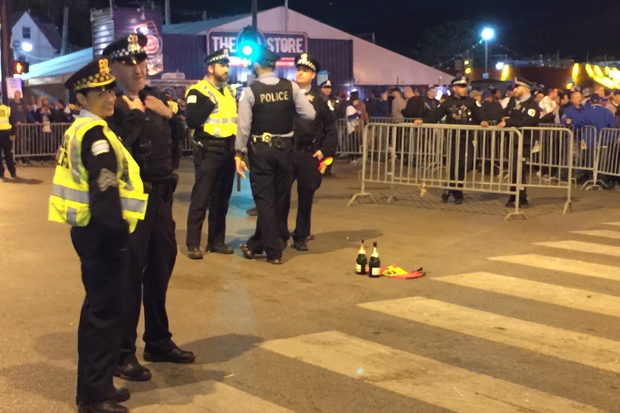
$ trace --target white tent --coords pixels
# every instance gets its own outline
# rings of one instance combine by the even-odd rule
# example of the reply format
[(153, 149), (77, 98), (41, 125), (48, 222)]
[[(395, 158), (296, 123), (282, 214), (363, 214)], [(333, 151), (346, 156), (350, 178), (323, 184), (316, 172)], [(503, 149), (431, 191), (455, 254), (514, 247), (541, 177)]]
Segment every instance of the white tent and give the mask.
[[(353, 72), (356, 85), (376, 85), (393, 84), (410, 85), (433, 84), (447, 84), (453, 76), (386, 49), (310, 18), (304, 15), (281, 6), (264, 11), (259, 12), (257, 18), (259, 30), (266, 32), (305, 32), (310, 39), (330, 39), (353, 40)], [(211, 29), (217, 31), (238, 31), (251, 24), (251, 16), (247, 16), (221, 25)], [(208, 30), (206, 30), (200, 34), (207, 34)]]

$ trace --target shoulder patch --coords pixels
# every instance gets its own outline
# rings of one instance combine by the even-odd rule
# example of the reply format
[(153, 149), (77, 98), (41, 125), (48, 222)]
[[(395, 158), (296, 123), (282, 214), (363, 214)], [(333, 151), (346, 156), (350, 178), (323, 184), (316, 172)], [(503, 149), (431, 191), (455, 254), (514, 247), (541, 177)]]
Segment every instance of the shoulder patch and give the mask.
[(193, 104), (197, 102), (197, 96), (195, 95), (189, 95), (187, 99), (187, 104)]
[(108, 141), (106, 140), (99, 140), (95, 142), (94, 142), (92, 146), (91, 147), (91, 151), (94, 156), (97, 156), (102, 154), (107, 153), (110, 151), (110, 146)]
[(527, 114), (532, 117), (534, 117), (536, 114), (536, 110), (532, 108), (528, 110)]

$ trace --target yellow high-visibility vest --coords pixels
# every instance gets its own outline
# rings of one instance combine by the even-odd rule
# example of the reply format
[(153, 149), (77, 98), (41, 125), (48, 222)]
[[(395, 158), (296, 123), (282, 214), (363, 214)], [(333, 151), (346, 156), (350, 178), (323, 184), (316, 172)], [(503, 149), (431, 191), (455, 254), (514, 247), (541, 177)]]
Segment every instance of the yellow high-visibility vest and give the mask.
[(173, 114), (177, 114), (179, 110), (179, 106), (178, 106), (177, 102), (170, 100), (171, 101), (167, 101), (168, 107), (172, 110)]
[(103, 126), (103, 132), (114, 152), (117, 160), (117, 176), (123, 217), (129, 224), (130, 233), (134, 231), (139, 220), (143, 220), (145, 216), (148, 196), (145, 192), (138, 165), (115, 134), (108, 127), (107, 123), (103, 120), (97, 120), (86, 117), (79, 117), (65, 133), (58, 155), (58, 161), (53, 181), (53, 187), (49, 202), (49, 209), (48, 220), (57, 222), (66, 223), (75, 226), (86, 226), (90, 221), (91, 215), (89, 199), (89, 191), (88, 174), (82, 162), (82, 142), (86, 132), (96, 126)]
[(8, 106), (1, 104), (0, 105), (0, 130), (10, 130), (12, 127), (9, 120), (11, 112), (11, 108)]
[(228, 86), (224, 88), (223, 94), (217, 89), (207, 80), (203, 80), (198, 83), (190, 87), (186, 92), (186, 98), (190, 91), (195, 90), (210, 99), (215, 105), (215, 107), (206, 121), (203, 126), (204, 132), (217, 138), (227, 138), (237, 134), (237, 107), (235, 99)]

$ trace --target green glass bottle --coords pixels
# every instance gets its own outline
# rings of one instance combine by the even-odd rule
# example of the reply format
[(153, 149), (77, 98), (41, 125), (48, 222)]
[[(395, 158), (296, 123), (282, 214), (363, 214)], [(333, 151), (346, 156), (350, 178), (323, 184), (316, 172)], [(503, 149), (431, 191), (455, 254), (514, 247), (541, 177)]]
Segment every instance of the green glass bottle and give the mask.
[(359, 275), (366, 275), (367, 273), (367, 266), (368, 262), (366, 254), (364, 247), (364, 241), (362, 238), (360, 248), (356, 261), (356, 274)]
[(377, 242), (373, 242), (373, 252), (369, 261), (369, 269), (368, 273), (369, 277), (374, 278), (378, 278), (380, 275), (380, 262), (379, 255), (377, 249)]

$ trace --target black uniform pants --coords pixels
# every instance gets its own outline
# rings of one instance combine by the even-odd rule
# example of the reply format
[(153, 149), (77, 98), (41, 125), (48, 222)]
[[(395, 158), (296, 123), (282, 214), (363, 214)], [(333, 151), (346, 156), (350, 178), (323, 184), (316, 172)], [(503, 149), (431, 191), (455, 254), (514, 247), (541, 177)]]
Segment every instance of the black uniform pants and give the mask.
[(0, 170), (4, 175), (4, 166), (2, 160), (4, 153), (4, 159), (6, 163), (6, 167), (11, 175), (16, 175), (16, 170), (12, 150), (13, 143), (10, 139), (10, 131), (0, 131)]
[(250, 180), (252, 191), (258, 214), (255, 234), (247, 241), (248, 248), (256, 253), (265, 252), (268, 259), (281, 258), (284, 249), (289, 236), (287, 219), (290, 206), (290, 198), (292, 167), (292, 139), (288, 137), (286, 147), (281, 148), (271, 147), (264, 143), (260, 142), (252, 144), (248, 153), (250, 165)]
[[(320, 187), (322, 180), (322, 175), (318, 169), (319, 160), (313, 157), (313, 151), (294, 150), (293, 155), (293, 164), (291, 185), (297, 179), (298, 208), (297, 212), (295, 229), (292, 234), (294, 242), (304, 242), (311, 232), (311, 216), (314, 194)], [(290, 205), (290, 190), (288, 204)]]
[(102, 229), (97, 227), (95, 222), (91, 221), (87, 227), (72, 227), (71, 234), (73, 245), (81, 260), (82, 279), (86, 294), (81, 312), (78, 330), (78, 355), (77, 392), (76, 403), (81, 404), (90, 404), (115, 399), (115, 390), (113, 379), (119, 357), (122, 335), (124, 300), (123, 292), (125, 288), (128, 274), (128, 231), (120, 232), (117, 237), (105, 236)]
[(208, 236), (207, 243), (212, 244), (225, 241), (226, 219), (233, 187), (235, 175), (235, 153), (232, 145), (217, 151), (207, 149), (201, 160), (195, 159), (195, 182), (192, 190), (187, 221), (187, 231), (186, 246), (200, 246), (202, 229), (206, 214), (207, 206), (209, 210), (208, 225)]
[[(461, 188), (464, 184), (453, 182), (457, 180), (463, 181), (467, 172), (472, 169), (473, 159), (473, 146), (468, 138), (468, 134), (457, 131), (454, 131), (455, 134), (450, 142), (450, 155), (451, 155), (449, 168), (450, 172), (450, 180), (452, 181), (448, 186)], [(450, 190), (449, 193), (451, 193), (455, 199), (463, 199), (463, 194), (461, 190)]]
[[(515, 147), (512, 156), (513, 165), (512, 176), (512, 183), (516, 184), (518, 173), (518, 164), (520, 163), (522, 167), (521, 172), (521, 180), (522, 184), (525, 184), (527, 180), (527, 172), (526, 168), (527, 166), (523, 158), (519, 158), (518, 153), (518, 148)], [(525, 187), (518, 192), (520, 201), (527, 201), (527, 192)], [(524, 157), (530, 154), (530, 148), (529, 143), (526, 147), (524, 144), (523, 155)], [(510, 195), (508, 200), (514, 202), (516, 197), (514, 195)], [(516, 186), (510, 188), (511, 192), (516, 190)]]
[(126, 297), (125, 332), (118, 361), (122, 364), (135, 358), (137, 331), (142, 301), (144, 306), (145, 331), (143, 337), (146, 352), (164, 353), (173, 350), (176, 346), (171, 338), (166, 308), (166, 297), (168, 286), (176, 260), (177, 248), (175, 233), (175, 224), (172, 214), (172, 196), (169, 184), (154, 184), (149, 196), (145, 219), (139, 222), (129, 239), (130, 263), (130, 270)]

